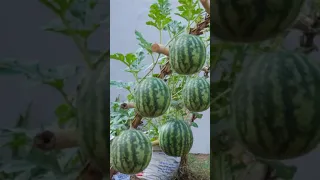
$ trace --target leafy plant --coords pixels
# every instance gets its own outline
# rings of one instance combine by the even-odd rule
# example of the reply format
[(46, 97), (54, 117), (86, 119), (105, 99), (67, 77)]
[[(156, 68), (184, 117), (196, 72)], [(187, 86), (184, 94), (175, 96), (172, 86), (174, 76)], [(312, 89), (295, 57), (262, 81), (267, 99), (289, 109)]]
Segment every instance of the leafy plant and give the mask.
[[(135, 127), (145, 132), (155, 146), (159, 135), (158, 128), (171, 119), (184, 119), (189, 122), (191, 126), (198, 127), (197, 123), (192, 121), (196, 118), (201, 119), (202, 114), (188, 111), (184, 106), (182, 102), (182, 91), (187, 81), (191, 76), (180, 75), (168, 69), (168, 58), (166, 52), (171, 44), (179, 35), (188, 34), (192, 28), (197, 28), (197, 23), (205, 21), (208, 21), (204, 9), (198, 0), (179, 1), (179, 6), (175, 9), (171, 9), (171, 3), (167, 0), (158, 0), (151, 5), (148, 13), (149, 18), (146, 23), (147, 26), (151, 26), (155, 28), (159, 31), (159, 43), (152, 44), (147, 40), (139, 30), (135, 31), (136, 38), (140, 48), (135, 52), (124, 54), (117, 52), (110, 55), (111, 59), (122, 62), (126, 67), (125, 71), (130, 73), (135, 78), (134, 82), (128, 82), (111, 80), (111, 88), (120, 88), (127, 91), (127, 99), (120, 101), (118, 97), (114, 102), (111, 102), (111, 123), (110, 134), (114, 137), (119, 135), (121, 131), (128, 129), (132, 125)], [(135, 98), (134, 93), (135, 86), (145, 78), (150, 76), (163, 78), (170, 89), (172, 94), (172, 103), (167, 112), (162, 116), (155, 118), (143, 118), (136, 114), (134, 107)], [(206, 47), (210, 46), (209, 32), (205, 30), (210, 27), (207, 26), (199, 29), (205, 33), (194, 34), (199, 36), (204, 40)], [(207, 59), (206, 67), (208, 70), (210, 49), (207, 47)], [(164, 32), (168, 34), (170, 39), (165, 43), (163, 37)], [(158, 45), (165, 48), (158, 51), (151, 48)], [(153, 63), (146, 65), (146, 59), (150, 57)], [(155, 72), (155, 68), (160, 68), (160, 74)], [(192, 76), (204, 76), (200, 73)], [(181, 21), (177, 17), (179, 16), (183, 18)], [(142, 120), (143, 124), (139, 124)], [(138, 123), (138, 127), (134, 126)]]
[[(53, 20), (47, 25), (42, 28), (45, 31), (56, 33), (63, 35), (73, 40), (76, 46), (81, 53), (86, 66), (76, 65), (64, 65), (60, 67), (44, 68), (39, 64), (42, 62), (27, 63), (23, 63), (23, 60), (12, 58), (4, 59), (0, 61), (0, 75), (23, 75), (31, 82), (49, 86), (55, 89), (63, 98), (65, 102), (58, 106), (54, 111), (56, 119), (51, 126), (61, 130), (75, 127), (75, 106), (73, 94), (66, 93), (65, 88), (68, 79), (72, 77), (80, 77), (84, 75), (85, 70), (92, 71), (96, 69), (102, 61), (105, 64), (109, 57), (109, 51), (104, 49), (99, 50), (91, 48), (88, 44), (92, 34), (105, 23), (108, 18), (107, 14), (99, 12), (97, 7), (106, 5), (94, 0), (87, 0), (83, 1), (77, 0), (70, 0), (66, 1), (58, 0), (38, 0), (42, 5), (50, 10), (55, 14), (57, 18)], [(16, 180), (21, 179), (25, 180), (46, 179), (75, 179), (84, 165), (84, 161), (77, 147), (68, 149), (55, 149), (51, 147), (43, 150), (37, 146), (35, 139), (39, 134), (39, 132), (46, 132), (42, 126), (40, 129), (29, 129), (28, 124), (31, 120), (29, 114), (32, 109), (31, 103), (24, 114), (19, 115), (15, 128), (1, 128), (1, 138), (4, 142), (1, 146), (1, 151), (6, 153), (1, 154), (0, 169), (0, 179), (7, 180)], [(11, 157), (5, 156), (10, 154)]]

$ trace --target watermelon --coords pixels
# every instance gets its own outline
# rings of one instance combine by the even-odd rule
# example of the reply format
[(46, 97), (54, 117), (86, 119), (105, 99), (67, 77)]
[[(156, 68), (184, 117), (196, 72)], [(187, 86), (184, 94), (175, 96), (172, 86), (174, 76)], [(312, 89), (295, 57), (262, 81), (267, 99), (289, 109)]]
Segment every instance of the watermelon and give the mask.
[(191, 78), (186, 84), (183, 90), (183, 102), (187, 109), (193, 112), (201, 112), (207, 110), (210, 106), (210, 85), (208, 81), (205, 78), (201, 77), (197, 77), (195, 78)]
[(110, 169), (109, 150), (110, 146), (109, 139), (110, 134), (109, 131), (109, 126), (110, 116), (108, 112), (110, 104), (109, 78), (109, 74), (107, 64), (109, 63), (105, 63), (105, 65), (100, 67), (96, 70), (88, 73), (83, 80), (78, 90), (76, 106), (77, 108), (77, 131), (79, 142), (80, 150), (82, 154), (104, 173), (107, 178), (109, 175)]
[(189, 125), (183, 120), (169, 120), (162, 126), (161, 127), (159, 131), (159, 145), (162, 151), (166, 154), (170, 156), (180, 157), (184, 155), (188, 154), (193, 144), (193, 134), (191, 129)]
[(206, 48), (204, 42), (198, 36), (187, 34), (183, 34), (185, 35), (182, 35), (175, 41), (170, 45), (169, 50), (170, 57), (169, 58), (170, 67), (177, 73), (183, 75), (189, 75), (197, 73), (202, 69), (206, 61)]
[(135, 89), (135, 107), (137, 112), (143, 117), (149, 117), (151, 118), (158, 117), (164, 114), (168, 109), (170, 105), (171, 99), (171, 93), (166, 83), (161, 79), (153, 77), (148, 77), (139, 83)]
[(135, 174), (140, 172), (144, 170), (149, 165), (152, 155), (152, 146), (151, 142), (145, 134), (141, 131), (133, 129), (128, 130), (124, 131), (117, 137), (113, 141), (111, 145), (111, 155), (110, 153), (112, 167), (119, 172), (125, 174)]
[(262, 55), (248, 66), (244, 68), (237, 78), (233, 87), (230, 106), (231, 112), (231, 120), (236, 137), (255, 155), (261, 158), (283, 160), (298, 157), (308, 153), (316, 147), (320, 138), (320, 112), (316, 110), (320, 105), (320, 69), (317, 64), (308, 59), (305, 55), (288, 51), (280, 51), (276, 52), (268, 53)]
[(269, 39), (274, 37), (290, 28), (299, 15), (300, 11), (304, 4), (305, 0), (234, 0), (213, 0), (211, 6), (211, 35), (221, 40), (225, 41), (245, 43), (257, 42)]

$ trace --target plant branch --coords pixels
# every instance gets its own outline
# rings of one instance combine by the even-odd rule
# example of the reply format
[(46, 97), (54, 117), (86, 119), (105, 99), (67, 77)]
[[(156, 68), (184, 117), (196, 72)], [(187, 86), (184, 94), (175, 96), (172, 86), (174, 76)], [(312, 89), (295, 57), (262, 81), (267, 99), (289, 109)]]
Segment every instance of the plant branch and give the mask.
[(167, 56), (169, 56), (169, 49), (167, 48), (163, 45), (162, 44), (154, 43), (151, 47), (152, 52), (153, 52), (166, 55)]
[(201, 3), (207, 13), (210, 14), (210, 0), (200, 0)]
[(120, 108), (124, 109), (128, 109), (136, 107), (135, 106), (135, 104), (133, 103), (122, 103), (120, 106)]
[(45, 151), (57, 150), (69, 148), (78, 147), (78, 143), (77, 134), (75, 130), (71, 129), (58, 129), (56, 130), (47, 130), (40, 133), (35, 136), (33, 140), (33, 146), (42, 150)]

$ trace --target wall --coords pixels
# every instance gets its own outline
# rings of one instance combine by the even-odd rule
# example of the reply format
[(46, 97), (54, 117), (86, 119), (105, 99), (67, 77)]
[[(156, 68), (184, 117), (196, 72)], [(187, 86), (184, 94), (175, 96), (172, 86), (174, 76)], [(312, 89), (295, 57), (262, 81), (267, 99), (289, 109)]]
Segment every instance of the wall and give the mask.
[[(149, 19), (148, 15), (149, 7), (154, 1), (142, 0), (124, 1), (112, 0), (110, 5), (111, 9), (110, 14), (111, 15), (110, 24), (111, 29), (110, 30), (110, 49), (111, 53), (124, 53), (135, 52), (139, 47), (134, 33), (136, 29), (141, 32), (146, 40), (150, 42), (159, 42), (159, 31), (152, 27), (145, 25), (145, 22)], [(210, 114), (209, 116), (210, 109), (205, 111), (202, 119), (197, 119), (198, 128), (192, 127), (194, 135), (194, 143), (190, 153), (199, 153), (210, 154)], [(125, 68), (125, 65), (115, 60), (111, 60), (110, 69), (110, 76), (111, 80), (121, 80), (127, 82), (135, 80), (129, 73), (127, 73), (120, 70)], [(121, 93), (121, 100), (125, 100), (126, 93), (122, 90), (120, 93), (118, 89), (112, 88), (110, 93), (111, 101)], [(178, 5), (177, 1), (171, 1), (173, 10)], [(164, 35), (163, 42), (167, 42), (169, 38), (167, 34), (163, 33)], [(146, 64), (151, 64), (151, 58), (149, 57)], [(180, 20), (179, 18), (175, 18), (176, 20)]]

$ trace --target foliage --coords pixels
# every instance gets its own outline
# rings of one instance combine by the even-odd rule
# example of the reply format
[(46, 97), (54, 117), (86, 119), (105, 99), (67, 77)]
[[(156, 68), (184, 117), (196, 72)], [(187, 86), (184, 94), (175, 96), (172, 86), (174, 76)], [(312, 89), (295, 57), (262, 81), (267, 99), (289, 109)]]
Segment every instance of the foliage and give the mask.
[[(106, 6), (95, 0), (84, 0), (86, 1), (72, 0), (65, 1), (59, 0), (38, 0), (42, 5), (51, 10), (57, 17), (42, 29), (46, 31), (60, 34), (72, 39), (79, 50), (87, 66), (77, 65), (65, 65), (58, 67), (45, 68), (40, 65), (40, 62), (28, 63), (24, 63), (22, 59), (9, 58), (0, 60), (0, 75), (23, 75), (31, 82), (38, 84), (48, 85), (56, 90), (66, 100), (53, 111), (56, 116), (56, 119), (51, 126), (64, 129), (75, 126), (75, 113), (74, 98), (64, 90), (69, 78), (84, 75), (84, 70), (89, 69), (94, 70), (100, 62), (106, 62), (109, 54), (109, 50), (97, 50), (87, 45), (92, 35), (98, 28), (102, 28), (109, 18), (106, 13), (98, 11), (99, 6)], [(7, 180), (50, 179), (54, 180), (59, 179), (75, 179), (79, 172), (83, 166), (83, 159), (77, 148), (72, 148), (65, 150), (56, 150), (45, 152), (32, 146), (34, 136), (45, 128), (35, 129), (29, 129), (29, 124), (32, 120), (29, 116), (32, 107), (30, 103), (25, 113), (18, 116), (18, 119), (14, 128), (1, 128), (1, 152), (5, 152), (4, 155), (11, 155), (10, 157), (1, 155), (0, 160), (0, 179)]]
[[(159, 43), (161, 44), (163, 40), (162, 33), (168, 33), (170, 37), (165, 46), (168, 48), (175, 38), (181, 34), (188, 33), (190, 28), (196, 24), (200, 20), (204, 20), (204, 11), (198, 1), (196, 0), (179, 1), (180, 4), (177, 8), (177, 10), (172, 10), (171, 5), (168, 0), (159, 0), (150, 6), (149, 14), (148, 15), (150, 19), (147, 20), (146, 25), (156, 28), (159, 32)], [(160, 54), (155, 56), (151, 49), (152, 43), (145, 39), (142, 33), (136, 30), (135, 33), (139, 48), (136, 52), (124, 54), (120, 53), (113, 53), (110, 55), (111, 59), (122, 62), (126, 67), (125, 72), (131, 73), (135, 80), (134, 82), (127, 82), (111, 80), (111, 88), (118, 88), (126, 90), (128, 94), (127, 99), (122, 102), (129, 104), (134, 103), (134, 86), (147, 76), (158, 76), (159, 74), (155, 72), (155, 68), (162, 68), (168, 61), (165, 55)], [(152, 141), (157, 139), (159, 126), (163, 125), (168, 119), (174, 119), (178, 118), (189, 119), (192, 112), (188, 112), (182, 104), (182, 90), (189, 76), (185, 76), (174, 73), (164, 78), (165, 79), (172, 93), (172, 99), (173, 101), (169, 109), (163, 116), (156, 118), (144, 118), (144, 125), (139, 128), (147, 133)], [(131, 122), (134, 118), (134, 109), (123, 110), (120, 106), (119, 97), (113, 102), (111, 102), (111, 136), (117, 136), (123, 130), (129, 128)], [(206, 33), (200, 36), (205, 39), (206, 47), (208, 47), (209, 42), (208, 38), (209, 33)], [(149, 56), (152, 60), (151, 65), (146, 65)], [(192, 125), (197, 128), (196, 121)], [(182, 25), (186, 22), (186, 26)], [(145, 69), (148, 72), (144, 73)], [(182, 17), (180, 20), (178, 16)]]

